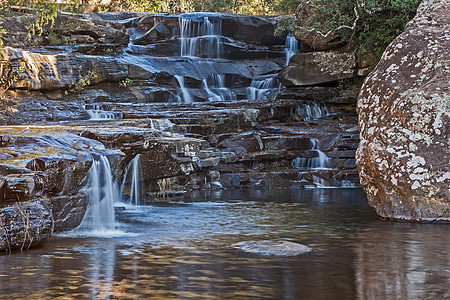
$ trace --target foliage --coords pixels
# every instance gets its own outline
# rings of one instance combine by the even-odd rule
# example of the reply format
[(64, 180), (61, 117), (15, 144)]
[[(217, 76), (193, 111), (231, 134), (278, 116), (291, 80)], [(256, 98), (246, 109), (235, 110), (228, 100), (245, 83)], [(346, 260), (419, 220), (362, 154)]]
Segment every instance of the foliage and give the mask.
[(141, 11), (159, 13), (173, 13), (196, 12), (210, 11), (215, 12), (223, 12), (249, 14), (257, 14), (261, 15), (270, 14), (280, 14), (293, 13), (300, 0), (171, 0), (167, 1), (163, 0), (112, 0), (108, 6), (101, 7), (102, 11), (126, 10), (129, 11)]
[[(308, 19), (296, 18), (295, 34), (304, 35), (313, 31), (323, 36), (327, 36), (333, 33), (339, 33), (344, 41), (351, 42), (360, 56), (365, 56), (369, 55), (378, 60), (389, 43), (398, 35), (402, 32), (407, 22), (414, 16), (420, 0), (315, 0), (311, 0), (310, 5), (312, 13), (312, 17)], [(280, 33), (285, 29), (292, 30), (293, 17), (283, 18), (276, 33)]]
[(127, 79), (124, 79), (119, 82), (119, 86), (122, 87), (126, 87), (132, 85), (133, 81), (129, 78), (125, 78)]
[(85, 87), (91, 85), (99, 77), (97, 73), (93, 70), (89, 70), (85, 75), (82, 75), (83, 66), (82, 68), (81, 64), (78, 68), (79, 74), (79, 78), (75, 85), (69, 87), (68, 91), (65, 92), (66, 96), (67, 94), (68, 96), (69, 92), (78, 92), (82, 91)]
[(11, 68), (10, 72), (7, 74), (0, 77), (0, 96), (1, 96), (20, 78), (20, 74), (24, 71), (25, 67), (25, 66), (24, 62), (21, 62), (15, 69)]

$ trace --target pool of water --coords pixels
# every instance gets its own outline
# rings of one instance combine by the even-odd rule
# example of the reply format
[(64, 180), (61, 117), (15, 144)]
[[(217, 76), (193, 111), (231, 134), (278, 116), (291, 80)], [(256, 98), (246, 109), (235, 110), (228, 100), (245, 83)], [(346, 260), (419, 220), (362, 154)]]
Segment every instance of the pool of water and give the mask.
[[(221, 191), (206, 193), (195, 193), (176, 201), (162, 201), (139, 207), (127, 206), (116, 211), (118, 226), (117, 231), (81, 235), (70, 233), (55, 236), (44, 248), (0, 256), (0, 299), (41, 299), (61, 297), (87, 299), (353, 299), (439, 299), (450, 298), (450, 238), (448, 225), (399, 223), (381, 221), (367, 204), (364, 193), (358, 189), (318, 189), (289, 191)], [(233, 247), (234, 243), (251, 240), (283, 240), (303, 244), (313, 248), (311, 252), (295, 256), (273, 256), (249, 253)]]

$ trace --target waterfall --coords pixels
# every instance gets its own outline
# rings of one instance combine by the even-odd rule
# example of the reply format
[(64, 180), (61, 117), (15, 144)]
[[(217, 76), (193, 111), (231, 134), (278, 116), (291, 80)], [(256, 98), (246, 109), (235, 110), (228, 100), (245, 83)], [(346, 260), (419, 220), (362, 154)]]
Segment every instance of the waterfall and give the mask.
[(221, 41), (222, 35), (222, 21), (220, 17), (212, 21), (206, 16), (202, 18), (200, 22), (193, 21), (182, 17), (179, 19), (180, 35), (180, 56), (185, 57), (196, 57), (200, 56), (210, 58), (220, 58), (222, 45)]
[(288, 32), (290, 33), (286, 36), (285, 49), (286, 62), (285, 65), (288, 66), (290, 59), (293, 55), (299, 52), (298, 49), (298, 42), (293, 33), (292, 32)]
[(302, 169), (328, 169), (330, 168), (330, 164), (329, 159), (326, 154), (322, 152), (319, 148), (319, 141), (316, 139), (310, 139), (313, 144), (312, 150), (318, 155), (314, 157), (299, 157), (295, 158), (292, 162), (292, 166), (295, 168)]
[(123, 196), (124, 190), (125, 185), (127, 180), (131, 179), (130, 186), (130, 197), (129, 202), (135, 205), (140, 205), (139, 193), (140, 195), (140, 187), (139, 183), (142, 174), (140, 164), (140, 154), (137, 154), (131, 161), (128, 166), (126, 170), (121, 188), (121, 193)]
[(212, 102), (215, 101), (223, 101), (236, 100), (236, 96), (234, 92), (225, 87), (225, 75), (213, 74), (207, 77), (207, 79), (203, 79), (202, 82), (203, 89), (206, 91), (208, 97), (208, 101)]
[(315, 102), (305, 102), (297, 107), (294, 112), (296, 114), (300, 116), (302, 116), (305, 121), (310, 121), (314, 119), (317, 119), (322, 118), (328, 115), (328, 111), (326, 106), (323, 104), (319, 104)]
[(114, 113), (113, 112), (104, 110), (101, 106), (97, 104), (92, 104), (94, 105), (85, 105), (84, 109), (86, 111), (90, 118), (89, 120), (97, 121), (100, 120), (108, 120), (121, 119), (122, 116)]
[(177, 75), (173, 76), (177, 79), (179, 85), (180, 91), (179, 89), (178, 102), (189, 104), (190, 104), (194, 101), (193, 100), (192, 96), (186, 87), (185, 88), (184, 77), (182, 76)]
[(95, 232), (101, 232), (113, 230), (115, 229), (115, 219), (113, 203), (115, 198), (118, 196), (117, 190), (113, 182), (113, 178), (109, 161), (105, 156), (100, 155), (98, 159), (95, 159), (88, 173), (88, 181), (85, 189), (88, 201), (88, 205), (85, 216), (77, 229), (82, 231)]
[(248, 87), (246, 91), (248, 100), (267, 100), (269, 97), (269, 93), (273, 90), (279, 88), (277, 87), (278, 83), (277, 78), (273, 75), (265, 75), (267, 76), (263, 76), (253, 79), (251, 83), (250, 87)]

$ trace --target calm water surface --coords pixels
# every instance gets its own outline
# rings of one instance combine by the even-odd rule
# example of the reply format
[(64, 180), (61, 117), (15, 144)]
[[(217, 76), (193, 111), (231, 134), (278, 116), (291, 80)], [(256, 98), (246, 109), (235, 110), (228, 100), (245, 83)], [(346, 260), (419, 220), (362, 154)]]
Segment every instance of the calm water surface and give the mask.
[[(154, 203), (148, 206), (132, 207), (117, 212), (119, 232), (92, 234), (88, 236), (68, 234), (55, 237), (43, 248), (16, 254), (0, 256), (0, 299), (149, 299), (402, 299), (450, 299), (450, 238), (448, 225), (396, 223), (381, 221), (366, 203), (364, 193), (358, 189), (336, 189), (332, 190), (275, 191), (251, 191), (247, 192), (227, 191), (191, 195), (179, 202)], [(231, 246), (238, 241), (280, 239), (304, 244), (313, 248), (312, 252), (292, 257), (266, 256), (244, 252)]]

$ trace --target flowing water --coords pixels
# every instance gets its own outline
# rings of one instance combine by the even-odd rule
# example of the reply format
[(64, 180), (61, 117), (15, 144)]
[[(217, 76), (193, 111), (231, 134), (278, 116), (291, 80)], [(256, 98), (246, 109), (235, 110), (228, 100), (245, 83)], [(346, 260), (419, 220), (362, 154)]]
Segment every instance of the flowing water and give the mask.
[(129, 202), (134, 205), (140, 205), (140, 180), (142, 177), (142, 171), (140, 165), (140, 154), (137, 154), (131, 161), (126, 169), (121, 187), (121, 195), (125, 194), (124, 193), (125, 185), (129, 184)]
[(290, 33), (286, 36), (285, 48), (285, 52), (286, 60), (285, 65), (288, 66), (290, 59), (292, 56), (299, 52), (298, 47), (298, 42), (293, 33), (292, 32), (288, 32)]
[(252, 80), (250, 87), (247, 88), (247, 100), (266, 100), (270, 98), (270, 92), (278, 89), (278, 83), (276, 75), (265, 75)]
[(84, 217), (79, 227), (74, 230), (77, 232), (81, 232), (84, 234), (96, 233), (94, 234), (102, 234), (105, 232), (114, 231), (116, 226), (114, 208), (113, 206), (114, 202), (118, 197), (118, 192), (114, 183), (110, 164), (106, 156), (100, 155), (98, 158), (94, 160), (87, 176), (88, 180), (85, 190), (87, 197), (89, 203)]
[[(116, 209), (116, 219), (121, 233), (107, 237), (89, 237), (64, 234), (53, 238), (43, 248), (0, 257), (0, 298), (15, 299), (40, 299), (61, 297), (87, 299), (359, 299), (445, 299), (450, 297), (448, 286), (450, 279), (450, 240), (448, 225), (397, 223), (381, 221), (367, 204), (364, 194), (360, 189), (317, 189), (290, 191), (277, 190), (267, 191), (221, 191), (192, 194), (177, 202), (155, 202), (151, 205)], [(311, 252), (296, 256), (272, 256), (248, 253), (230, 246), (235, 243), (253, 240), (284, 240), (306, 245), (312, 248)]]
[(320, 141), (316, 139), (310, 139), (313, 146), (312, 150), (316, 155), (312, 157), (298, 157), (293, 160), (292, 165), (294, 168), (305, 169), (330, 169), (330, 159), (325, 153), (321, 151), (319, 145), (320, 145)]

